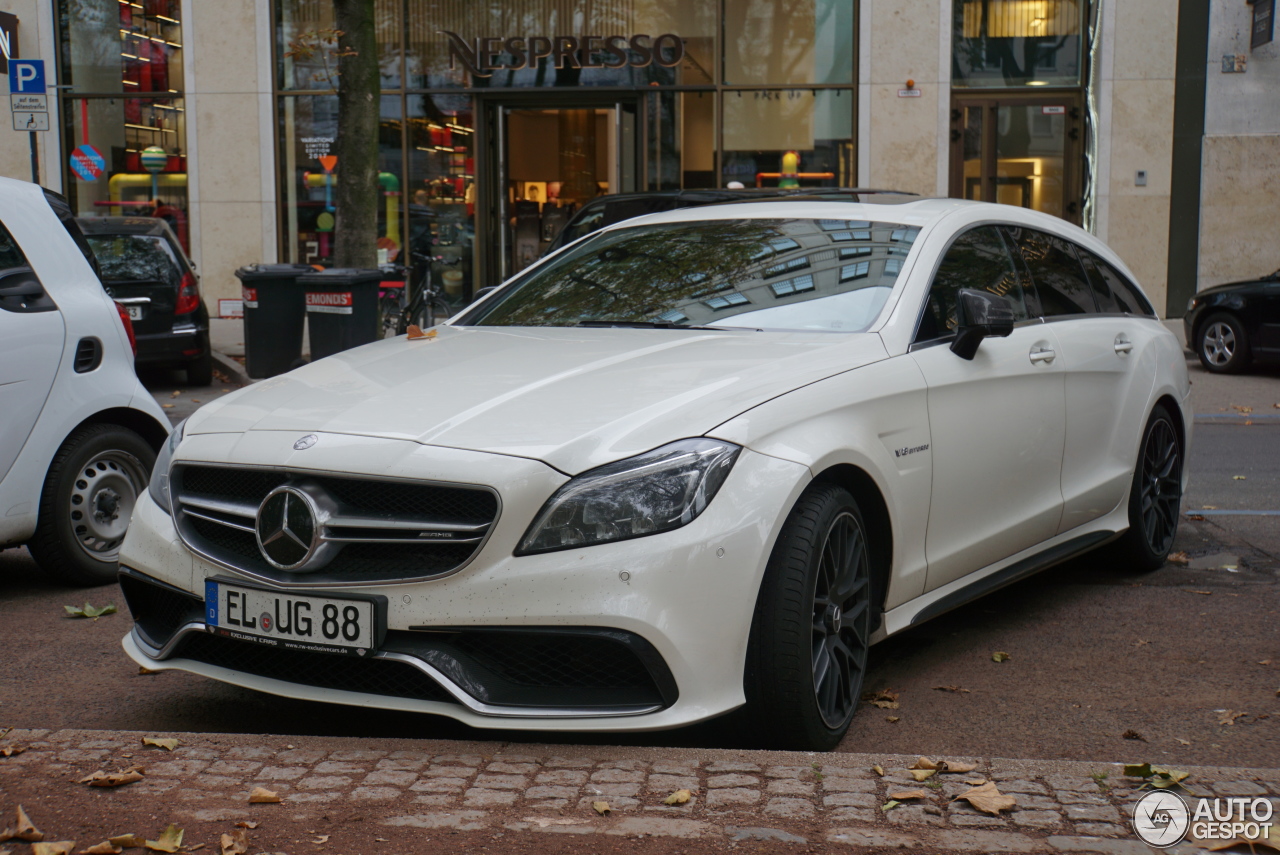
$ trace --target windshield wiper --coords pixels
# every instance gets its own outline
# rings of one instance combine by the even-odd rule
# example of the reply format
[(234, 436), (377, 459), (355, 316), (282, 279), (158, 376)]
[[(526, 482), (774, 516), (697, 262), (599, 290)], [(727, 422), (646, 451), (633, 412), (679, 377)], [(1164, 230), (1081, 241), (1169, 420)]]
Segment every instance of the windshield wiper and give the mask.
[(578, 327), (606, 328), (611, 327), (657, 329), (711, 330), (752, 329), (756, 331), (763, 331), (754, 328), (746, 327), (733, 327), (688, 325), (667, 321), (629, 321), (583, 320), (574, 325)]

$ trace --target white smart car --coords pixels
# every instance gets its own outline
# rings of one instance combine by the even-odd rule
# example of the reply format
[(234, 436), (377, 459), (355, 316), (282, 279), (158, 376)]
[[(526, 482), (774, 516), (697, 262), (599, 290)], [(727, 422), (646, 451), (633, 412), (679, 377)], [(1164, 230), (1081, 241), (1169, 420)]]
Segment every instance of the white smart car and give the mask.
[(836, 744), (857, 706), (869, 644), (1057, 562), (1107, 543), (1133, 568), (1159, 567), (1175, 537), (1191, 420), (1184, 354), (1114, 253), (1088, 233), (1049, 216), (1001, 205), (884, 196), (879, 204), (785, 200), (678, 211), (625, 222), (568, 245), (425, 337), (388, 339), (269, 380), (205, 407), (172, 434), (122, 551), (122, 583), (137, 626), (123, 642), (131, 658), (151, 669), (175, 668), (283, 696), (447, 715), (477, 727), (570, 730), (645, 730), (682, 726), (737, 710), (760, 744), (819, 750)]
[(64, 199), (29, 183), (0, 178), (0, 548), (26, 543), (43, 570), (59, 581), (75, 585), (105, 584), (116, 580), (118, 553), (138, 497), (145, 494), (155, 454), (169, 432), (168, 418), (135, 376), (128, 315), (106, 295), (95, 269), (92, 254)]

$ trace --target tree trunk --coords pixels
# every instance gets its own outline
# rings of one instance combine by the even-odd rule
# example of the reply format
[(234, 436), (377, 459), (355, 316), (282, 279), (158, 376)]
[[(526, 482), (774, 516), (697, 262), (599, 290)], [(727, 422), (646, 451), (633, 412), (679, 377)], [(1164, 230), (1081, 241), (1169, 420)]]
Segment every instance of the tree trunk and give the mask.
[(380, 82), (374, 22), (374, 0), (334, 0), (335, 26), (342, 34), (338, 37), (338, 128), (334, 153), (337, 157), (335, 191), (336, 216), (334, 262), (335, 267), (376, 267), (378, 189), (377, 176)]

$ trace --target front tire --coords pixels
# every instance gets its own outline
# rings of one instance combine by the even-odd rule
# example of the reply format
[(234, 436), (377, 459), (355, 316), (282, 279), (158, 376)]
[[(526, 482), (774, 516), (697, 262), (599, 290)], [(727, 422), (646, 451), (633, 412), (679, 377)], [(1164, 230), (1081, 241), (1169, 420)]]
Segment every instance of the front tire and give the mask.
[(1184, 455), (1181, 438), (1172, 415), (1164, 406), (1156, 405), (1143, 434), (1132, 482), (1128, 507), (1129, 529), (1116, 544), (1115, 555), (1126, 567), (1141, 572), (1151, 572), (1163, 566), (1172, 548), (1179, 521)]
[(150, 473), (155, 461), (155, 452), (139, 434), (117, 425), (101, 424), (80, 428), (65, 441), (50, 466), (43, 486), (36, 532), (27, 546), (42, 569), (59, 582), (73, 586), (94, 586), (116, 581), (119, 550), (137, 501), (147, 488)]
[(1250, 358), (1248, 338), (1243, 326), (1235, 316), (1224, 312), (1218, 312), (1205, 319), (1197, 336), (1196, 351), (1203, 366), (1212, 373), (1232, 374), (1242, 372), (1247, 366)]
[(871, 559), (865, 524), (856, 500), (843, 487), (819, 482), (806, 491), (787, 518), (769, 560), (755, 610), (748, 649), (744, 687), (748, 705), (743, 713), (754, 744), (783, 749), (828, 751), (836, 746), (846, 733), (859, 700), (867, 662), (871, 625)]

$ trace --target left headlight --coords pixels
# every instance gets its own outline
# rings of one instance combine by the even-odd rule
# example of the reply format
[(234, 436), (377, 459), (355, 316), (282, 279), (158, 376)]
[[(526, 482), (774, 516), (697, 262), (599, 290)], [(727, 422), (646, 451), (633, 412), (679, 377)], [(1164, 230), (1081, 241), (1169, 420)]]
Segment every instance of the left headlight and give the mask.
[(634, 457), (584, 472), (561, 487), (545, 504), (520, 543), (516, 555), (554, 551), (639, 537), (679, 528), (695, 519), (706, 507), (724, 483), (742, 448), (719, 440), (698, 438), (678, 441)]
[(160, 450), (153, 468), (149, 484), (149, 492), (151, 497), (162, 510), (171, 514), (171, 502), (169, 478), (169, 471), (174, 452), (184, 436), (185, 419), (174, 427), (170, 435)]

